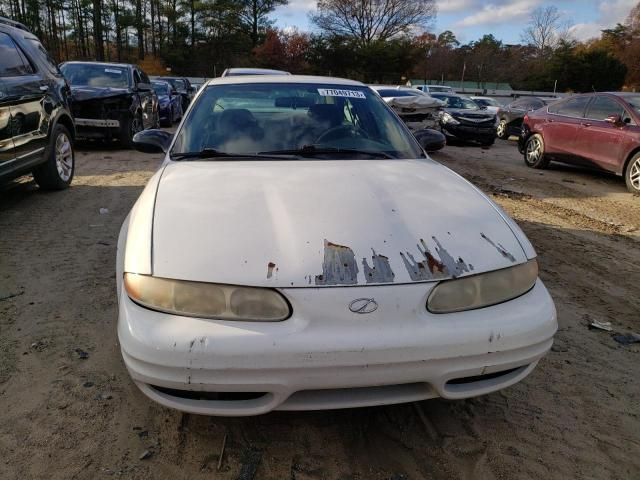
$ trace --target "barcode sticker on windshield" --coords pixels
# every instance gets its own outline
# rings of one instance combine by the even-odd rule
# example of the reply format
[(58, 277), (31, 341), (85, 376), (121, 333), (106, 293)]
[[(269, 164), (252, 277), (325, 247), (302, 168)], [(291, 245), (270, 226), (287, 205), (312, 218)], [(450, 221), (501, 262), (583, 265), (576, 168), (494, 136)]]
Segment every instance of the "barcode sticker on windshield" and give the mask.
[(322, 96), (338, 97), (359, 98), (367, 98), (363, 92), (354, 90), (334, 89), (318, 89), (318, 93)]
[(107, 73), (122, 74), (122, 70), (119, 70), (106, 68), (103, 70)]

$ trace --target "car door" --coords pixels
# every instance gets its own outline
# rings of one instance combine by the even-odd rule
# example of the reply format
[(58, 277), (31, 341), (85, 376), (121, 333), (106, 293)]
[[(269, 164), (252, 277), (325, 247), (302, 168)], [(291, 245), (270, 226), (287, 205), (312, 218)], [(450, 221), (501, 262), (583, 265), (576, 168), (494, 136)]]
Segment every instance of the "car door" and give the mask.
[(134, 81), (141, 108), (143, 120), (143, 129), (153, 128), (155, 120), (154, 103), (154, 94), (153, 89), (147, 90), (137, 88), (139, 84), (151, 85), (150, 81), (146, 74), (143, 71), (136, 68), (134, 71)]
[(607, 95), (596, 95), (589, 105), (585, 118), (582, 122), (577, 134), (577, 150), (587, 163), (593, 162), (598, 167), (611, 171), (618, 172), (629, 127), (627, 123), (614, 124), (604, 120), (609, 116), (618, 116), (622, 119), (631, 117), (617, 100)]
[(33, 66), (8, 34), (0, 32), (0, 70), (4, 91), (3, 103), (9, 110), (9, 121), (15, 156), (13, 169), (39, 162), (47, 145), (49, 124), (51, 109), (46, 108), (47, 91), (49, 87), (42, 79)]
[[(10, 110), (6, 92), (4, 86), (3, 78), (0, 76), (0, 175), (12, 164), (15, 157), (14, 145), (13, 144), (10, 117)], [(0, 64), (3, 62), (0, 58)]]
[(543, 122), (539, 127), (542, 134), (545, 145), (545, 152), (563, 157), (568, 161), (574, 161), (583, 154), (577, 143), (577, 139), (578, 131), (582, 126), (586, 109), (591, 97), (586, 95), (578, 95), (563, 101), (555, 103), (548, 108), (548, 114)]

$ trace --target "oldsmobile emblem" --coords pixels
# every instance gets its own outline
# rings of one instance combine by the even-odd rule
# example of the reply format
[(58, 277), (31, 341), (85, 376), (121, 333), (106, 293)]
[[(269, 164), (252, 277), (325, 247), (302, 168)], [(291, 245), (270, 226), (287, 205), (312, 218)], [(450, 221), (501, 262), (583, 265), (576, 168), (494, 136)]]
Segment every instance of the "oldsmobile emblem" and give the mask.
[(349, 310), (354, 313), (361, 314), (366, 314), (371, 313), (377, 310), (378, 306), (377, 302), (372, 298), (360, 298), (352, 301), (349, 305)]

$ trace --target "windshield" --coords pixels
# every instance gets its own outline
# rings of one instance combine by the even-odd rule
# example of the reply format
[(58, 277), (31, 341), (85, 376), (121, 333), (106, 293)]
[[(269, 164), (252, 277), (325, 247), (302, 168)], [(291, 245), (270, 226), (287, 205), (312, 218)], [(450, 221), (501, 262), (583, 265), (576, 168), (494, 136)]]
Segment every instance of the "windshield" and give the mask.
[(457, 96), (443, 95), (434, 94), (433, 97), (445, 101), (446, 105), (444, 107), (456, 109), (475, 110), (479, 109), (479, 105), (469, 98)]
[(126, 68), (100, 64), (83, 63), (81, 64), (65, 64), (61, 66), (61, 70), (64, 76), (72, 86), (106, 87), (117, 88), (129, 88), (129, 76)]
[(154, 90), (157, 95), (169, 95), (169, 88), (167, 84), (153, 83), (152, 85)]
[(183, 80), (177, 79), (167, 79), (166, 81), (170, 83), (176, 90), (181, 91), (185, 90), (185, 84)]
[(634, 109), (636, 113), (640, 114), (640, 95), (627, 95), (620, 97), (621, 98), (625, 101)]
[(478, 104), (482, 106), (488, 106), (499, 107), (500, 105), (495, 99), (487, 98), (476, 99), (473, 100)]
[(215, 85), (208, 86), (198, 99), (177, 136), (172, 155), (203, 151), (209, 149), (230, 154), (254, 154), (302, 150), (311, 146), (317, 149), (345, 149), (371, 152), (370, 158), (379, 158), (380, 154), (400, 158), (416, 158), (424, 156), (416, 141), (381, 99), (366, 86), (314, 84), (306, 83), (248, 83)]

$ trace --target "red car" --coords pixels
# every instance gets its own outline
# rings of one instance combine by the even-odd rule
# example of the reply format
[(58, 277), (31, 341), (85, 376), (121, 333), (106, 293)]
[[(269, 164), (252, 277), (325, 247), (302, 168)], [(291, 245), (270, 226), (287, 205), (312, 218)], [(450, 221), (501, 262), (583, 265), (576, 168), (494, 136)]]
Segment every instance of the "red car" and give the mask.
[(527, 114), (524, 118), (522, 132), (519, 142), (519, 150), (524, 156), (525, 163), (531, 168), (545, 168), (551, 160), (594, 167), (624, 176), (628, 190), (640, 195), (640, 94), (632, 93), (591, 93), (574, 96), (554, 103), (545, 108)]

